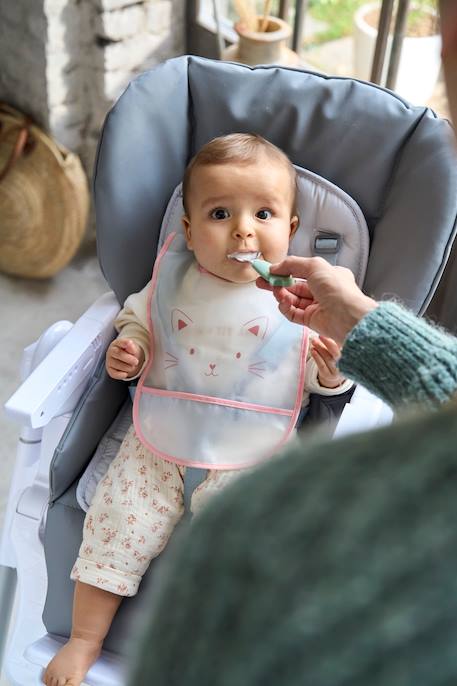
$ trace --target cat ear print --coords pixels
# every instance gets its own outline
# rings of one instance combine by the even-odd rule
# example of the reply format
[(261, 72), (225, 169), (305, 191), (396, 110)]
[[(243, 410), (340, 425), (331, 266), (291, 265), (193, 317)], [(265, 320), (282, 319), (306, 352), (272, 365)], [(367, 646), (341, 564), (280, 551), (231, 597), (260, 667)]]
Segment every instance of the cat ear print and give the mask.
[(171, 316), (172, 330), (174, 332), (178, 332), (187, 327), (193, 324), (193, 321), (181, 310), (176, 308), (172, 310)]
[(263, 316), (250, 320), (244, 324), (242, 328), (247, 332), (259, 338), (264, 338), (266, 334), (268, 327), (268, 317)]

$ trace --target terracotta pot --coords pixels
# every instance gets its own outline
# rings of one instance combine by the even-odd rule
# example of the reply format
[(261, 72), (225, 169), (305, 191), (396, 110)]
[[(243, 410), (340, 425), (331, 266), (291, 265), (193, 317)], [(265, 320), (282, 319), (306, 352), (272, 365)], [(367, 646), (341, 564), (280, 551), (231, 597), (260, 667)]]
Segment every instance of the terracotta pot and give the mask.
[[(298, 55), (287, 47), (292, 31), (289, 25), (284, 21), (276, 17), (267, 17), (268, 23), (266, 31), (253, 31), (246, 29), (242, 23), (238, 22), (234, 27), (239, 37), (239, 43), (231, 46), (225, 50), (223, 56), (224, 60), (239, 62), (249, 65), (266, 64), (281, 64), (290, 65), (297, 64), (299, 60)], [(263, 18), (258, 16), (258, 23), (262, 22)]]

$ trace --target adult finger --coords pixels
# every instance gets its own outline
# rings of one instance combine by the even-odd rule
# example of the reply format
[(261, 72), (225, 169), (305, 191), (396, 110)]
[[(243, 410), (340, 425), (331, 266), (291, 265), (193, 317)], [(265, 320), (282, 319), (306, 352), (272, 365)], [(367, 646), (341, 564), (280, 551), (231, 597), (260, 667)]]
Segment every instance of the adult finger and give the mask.
[(270, 270), (271, 273), (277, 275), (290, 275), (301, 278), (307, 278), (313, 270), (314, 266), (314, 260), (317, 258), (309, 258), (293, 256), (289, 256), (282, 261), (282, 262), (271, 265)]
[(273, 286), (260, 276), (256, 280), (257, 287), (261, 289), (271, 291), (275, 296), (278, 301), (286, 297), (287, 293), (291, 293), (298, 296), (314, 299), (307, 283), (303, 281), (297, 282), (289, 287), (283, 287)]
[(261, 289), (264, 290), (273, 291), (273, 286), (271, 286), (271, 284), (261, 277), (256, 278), (256, 286)]
[(307, 297), (303, 297), (299, 294), (296, 294), (284, 288), (274, 290), (274, 295), (280, 305), (284, 305), (295, 308), (298, 310), (307, 311), (309, 307), (313, 305), (317, 308), (317, 303), (311, 298)]
[(310, 308), (315, 307), (312, 305), (304, 309), (297, 307), (289, 302), (285, 301), (286, 302), (280, 302), (278, 306), (279, 311), (290, 321), (297, 324), (302, 325), (308, 326), (311, 318)]
[(313, 295), (306, 281), (296, 281), (292, 286), (286, 287), (279, 287), (277, 286), (273, 287), (273, 292), (280, 297), (285, 296), (288, 292), (299, 297), (306, 298), (310, 300), (314, 299)]

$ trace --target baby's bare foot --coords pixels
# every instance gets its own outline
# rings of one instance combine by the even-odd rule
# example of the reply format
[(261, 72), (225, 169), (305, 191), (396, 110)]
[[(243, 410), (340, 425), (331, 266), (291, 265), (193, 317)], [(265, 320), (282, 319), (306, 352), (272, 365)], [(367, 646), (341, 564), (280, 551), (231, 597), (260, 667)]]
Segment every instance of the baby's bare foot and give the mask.
[(48, 665), (43, 676), (43, 683), (47, 686), (78, 686), (82, 683), (87, 672), (91, 666), (97, 659), (100, 654), (102, 643), (81, 638), (72, 637), (55, 656)]

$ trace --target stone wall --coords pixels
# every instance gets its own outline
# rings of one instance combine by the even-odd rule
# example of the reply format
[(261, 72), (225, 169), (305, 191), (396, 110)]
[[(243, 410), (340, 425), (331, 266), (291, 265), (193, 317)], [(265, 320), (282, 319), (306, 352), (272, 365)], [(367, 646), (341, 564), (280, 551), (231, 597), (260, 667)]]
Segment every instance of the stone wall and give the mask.
[(87, 171), (91, 171), (100, 128), (107, 110), (135, 75), (172, 56), (185, 52), (184, 0), (0, 0), (0, 99), (30, 114), (59, 141), (80, 155)]

